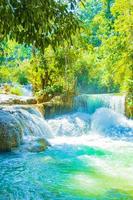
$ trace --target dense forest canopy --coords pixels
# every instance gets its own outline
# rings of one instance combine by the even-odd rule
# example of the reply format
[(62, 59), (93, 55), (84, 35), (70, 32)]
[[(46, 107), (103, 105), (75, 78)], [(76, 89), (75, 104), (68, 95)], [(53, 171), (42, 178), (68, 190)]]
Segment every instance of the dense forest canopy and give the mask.
[(96, 93), (109, 92), (132, 91), (132, 68), (133, 52), (132, 37), (133, 31), (132, 27), (133, 23), (133, 4), (131, 0), (88, 0), (81, 3), (80, 1), (61, 1), (49, 0), (45, 1), (41, 0), (22, 1), (2, 0), (0, 3), (0, 28), (1, 32), (0, 34), (1, 44), (0, 51), (1, 56), (0, 61), (0, 82), (18, 82), (22, 84), (32, 83), (34, 91), (38, 96), (44, 94), (45, 98), (49, 96), (51, 97), (57, 94), (61, 94), (67, 91), (70, 93), (81, 92)]
[(77, 27), (78, 23), (77, 17), (74, 13), (74, 10), (77, 4), (75, 0), (62, 1), (56, 0), (58, 1), (52, 0), (33, 0), (29, 1), (25, 0), (21, 1), (17, 0), (7, 0), (9, 1), (2, 0), (0, 4), (0, 27), (1, 33), (0, 37), (1, 39), (6, 36), (9, 35), (10, 38), (15, 40), (20, 43), (33, 44), (39, 49), (44, 50), (50, 43), (54, 47), (61, 42), (66, 39), (71, 37)]

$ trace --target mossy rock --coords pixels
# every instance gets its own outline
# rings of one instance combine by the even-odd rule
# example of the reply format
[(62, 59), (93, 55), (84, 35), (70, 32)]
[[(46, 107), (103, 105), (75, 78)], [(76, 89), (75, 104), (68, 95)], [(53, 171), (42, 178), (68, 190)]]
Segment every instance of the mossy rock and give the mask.
[(126, 96), (125, 107), (125, 113), (128, 118), (133, 118), (133, 96), (131, 93)]

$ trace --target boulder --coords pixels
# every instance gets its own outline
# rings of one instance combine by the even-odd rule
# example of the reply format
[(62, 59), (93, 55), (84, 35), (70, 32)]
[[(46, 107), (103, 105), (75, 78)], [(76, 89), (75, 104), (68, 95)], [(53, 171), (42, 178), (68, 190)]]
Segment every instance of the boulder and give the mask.
[(22, 137), (22, 131), (20, 123), (18, 122), (12, 114), (3, 110), (0, 110), (0, 152), (7, 151), (11, 151), (12, 148), (17, 147), (20, 145)]
[[(26, 144), (29, 151), (36, 152), (44, 151), (48, 145), (48, 143), (45, 139), (44, 137), (48, 138), (52, 136), (52, 135), (51, 131), (47, 123), (42, 116), (40, 112), (35, 109), (31, 107), (15, 106), (4, 106), (0, 108), (0, 152), (9, 151), (10, 151), (14, 148), (19, 146), (24, 143)], [(28, 139), (31, 138), (31, 140)]]
[(49, 145), (49, 143), (43, 138), (37, 138), (33, 140), (27, 145), (27, 150), (31, 152), (40, 152), (46, 150), (46, 149)]

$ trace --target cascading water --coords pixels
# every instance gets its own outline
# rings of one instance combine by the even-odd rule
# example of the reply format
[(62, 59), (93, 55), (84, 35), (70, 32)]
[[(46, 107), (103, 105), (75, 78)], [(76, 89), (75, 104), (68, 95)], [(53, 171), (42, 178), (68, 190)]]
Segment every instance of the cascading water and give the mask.
[(114, 111), (110, 109), (106, 108), (99, 108), (94, 114), (90, 115), (86, 113), (80, 112), (82, 113), (78, 112), (73, 114), (65, 115), (48, 120), (48, 123), (53, 133), (54, 137), (60, 136), (64, 136), (75, 137), (84, 136), (92, 134), (93, 137), (94, 133), (99, 133), (99, 135), (110, 136), (113, 138), (118, 139), (119, 137), (122, 139), (126, 140), (133, 139), (133, 125), (132, 120), (128, 120), (124, 115), (117, 113)]
[(97, 108), (103, 107), (110, 108), (119, 113), (125, 114), (125, 95), (107, 94), (96, 94), (92, 95), (88, 94), (81, 94), (83, 95), (76, 96), (74, 99), (74, 109), (75, 111), (79, 111), (86, 112), (91, 114), (95, 112)]
[(68, 115), (64, 115), (60, 117), (56, 117), (58, 118), (48, 120), (48, 123), (51, 128), (53, 133), (55, 137), (60, 136), (79, 136), (87, 134), (88, 130), (90, 130), (90, 115), (89, 115), (85, 113), (73, 113), (75, 114)]
[[(124, 96), (122, 101), (118, 100), (114, 103), (110, 100), (110, 105), (115, 105), (115, 111), (106, 107), (112, 107), (110, 106), (105, 106), (105, 103), (101, 104), (96, 102), (96, 107), (94, 102), (89, 104), (88, 96), (87, 98), (88, 105), (81, 104), (76, 100), (78, 105), (75, 104), (75, 108), (80, 107), (82, 112), (78, 112), (71, 114), (56, 117), (52, 119), (40, 121), (40, 117), (33, 113), (33, 110), (24, 116), (25, 120), (30, 127), (33, 126), (33, 131), (42, 122), (42, 132), (46, 127), (50, 127), (50, 133), (45, 135), (46, 138), (49, 134), (51, 137), (47, 140), (53, 145), (44, 152), (38, 153), (15, 152), (8, 154), (0, 155), (0, 200), (8, 199), (11, 200), (28, 200), (33, 199), (42, 200), (46, 199), (53, 200), (119, 200), (133, 200), (133, 175), (132, 171), (133, 167), (133, 122), (125, 117), (122, 113), (124, 111), (122, 107), (124, 104)], [(20, 114), (16, 113), (18, 119), (22, 115)], [(31, 120), (31, 115), (36, 118)], [(121, 103), (121, 106), (116, 105)], [(43, 129), (43, 123), (45, 124)], [(120, 112), (119, 114), (116, 110)]]
[(9, 151), (16, 147), (26, 147), (21, 149), (30, 149), (32, 152), (35, 148), (38, 151), (43, 148), (43, 149), (47, 147), (48, 143), (46, 140), (46, 138), (52, 137), (52, 133), (49, 126), (48, 125), (44, 119), (40, 112), (39, 112), (34, 108), (30, 107), (12, 106), (5, 106), (0, 109), (0, 151)]
[(35, 109), (36, 108), (32, 108), (24, 107), (26, 108), (19, 106), (11, 106), (13, 107), (7, 106), (9, 107), (5, 107), (1, 110), (11, 113), (19, 123), (21, 127), (22, 130), (23, 128), (23, 136), (32, 136), (39, 137), (44, 136), (42, 137), (48, 138), (52, 136), (52, 134), (50, 128), (46, 122), (43, 118), (40, 112)]

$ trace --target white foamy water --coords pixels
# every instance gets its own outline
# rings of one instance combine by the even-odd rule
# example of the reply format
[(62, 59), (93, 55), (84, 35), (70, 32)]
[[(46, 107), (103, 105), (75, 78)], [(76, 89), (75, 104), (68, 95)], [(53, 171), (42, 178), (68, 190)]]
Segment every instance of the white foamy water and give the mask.
[[(73, 191), (79, 191), (83, 195), (87, 197), (95, 197), (96, 199), (101, 198), (109, 197), (109, 199), (113, 199), (113, 196), (109, 196), (115, 192), (121, 194), (116, 197), (117, 200), (124, 197), (120, 195), (129, 195), (128, 199), (132, 200), (132, 196), (131, 196), (133, 188), (133, 177), (132, 173), (133, 165), (133, 159), (132, 155), (133, 151), (133, 121), (128, 119), (123, 115), (112, 110), (107, 108), (98, 108), (95, 113), (91, 115), (79, 112), (74, 114), (61, 116), (48, 121), (49, 126), (50, 125), (55, 137), (50, 139), (50, 142), (56, 149), (57, 147), (63, 151), (64, 156), (69, 155), (70, 159), (74, 159), (75, 165), (79, 165), (84, 166), (84, 170), (80, 170), (71, 174), (71, 175), (65, 184), (65, 188), (69, 186), (69, 190), (74, 194), (76, 193)], [(108, 195), (106, 191), (110, 191)]]
[(4, 156), (0, 156), (0, 179), (0, 198), (3, 200), (5, 196), (14, 199), (34, 199), (34, 198), (42, 200), (46, 199), (63, 200), (115, 200), (133, 200), (133, 175), (132, 171), (133, 167), (133, 121), (128, 119), (123, 115), (108, 108), (99, 108), (92, 114), (81, 112), (65, 115), (64, 115), (47, 120), (43, 119), (39, 113), (33, 109), (29, 110), (23, 110), (19, 107), (14, 109), (10, 110), (16, 119), (19, 120), (22, 126), (26, 126), (25, 132), (26, 139), (30, 139), (32, 137), (44, 136), (50, 142), (51, 146), (45, 152), (29, 154), (27, 155), (26, 153), (9, 156), (8, 154), (6, 160)]
[(51, 119), (47, 121), (52, 130), (54, 136), (77, 136), (87, 134), (87, 133), (90, 128), (90, 115), (89, 115), (85, 113), (73, 113), (75, 114), (65, 115), (61, 116), (53, 119)]
[(47, 120), (48, 123), (53, 133), (54, 139), (56, 143), (65, 142), (76, 144), (82, 142), (80, 143), (85, 144), (89, 141), (87, 140), (92, 141), (92, 140), (96, 142), (97, 140), (98, 139), (94, 137), (103, 137), (101, 141), (104, 141), (104, 137), (118, 138), (123, 139), (129, 140), (133, 140), (133, 121), (128, 119), (123, 115), (112, 110), (107, 108), (99, 108), (95, 113), (91, 115), (84, 113), (80, 113), (80, 112), (72, 114), (61, 116), (53, 119)]
[(11, 116), (15, 118), (15, 119), (19, 124), (22, 130), (23, 135), (22, 136), (23, 138), (27, 136), (28, 136), (27, 139), (33, 136), (34, 137), (42, 137), (47, 138), (52, 137), (52, 133), (50, 128), (48, 124), (39, 111), (38, 112), (35, 108), (29, 107), (13, 106), (7, 106), (2, 108), (0, 108), (4, 111), (10, 114), (11, 114)]

